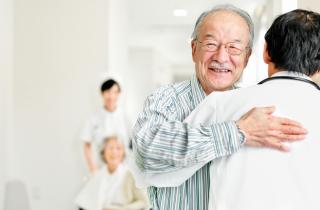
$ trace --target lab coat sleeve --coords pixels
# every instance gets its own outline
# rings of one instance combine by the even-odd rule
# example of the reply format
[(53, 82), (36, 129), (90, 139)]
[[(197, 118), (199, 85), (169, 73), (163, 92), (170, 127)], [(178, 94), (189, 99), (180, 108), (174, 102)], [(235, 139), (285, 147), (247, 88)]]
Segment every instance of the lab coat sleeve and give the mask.
[(84, 142), (90, 143), (93, 140), (94, 136), (94, 130), (97, 129), (97, 124), (96, 120), (97, 121), (93, 115), (85, 124), (83, 129), (80, 135), (80, 139)]

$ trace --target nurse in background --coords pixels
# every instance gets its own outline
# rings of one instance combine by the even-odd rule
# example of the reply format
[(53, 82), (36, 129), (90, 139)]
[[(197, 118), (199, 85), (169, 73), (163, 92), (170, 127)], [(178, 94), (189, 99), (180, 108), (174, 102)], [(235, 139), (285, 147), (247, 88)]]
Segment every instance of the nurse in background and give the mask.
[(133, 177), (126, 165), (123, 161), (125, 156), (125, 151), (123, 143), (115, 136), (112, 136), (105, 139), (101, 152), (101, 158), (105, 164), (95, 173), (93, 175), (84, 187), (76, 199), (76, 203), (80, 210), (142, 210), (149, 209), (149, 205), (146, 191), (137, 188)]
[(102, 84), (100, 89), (103, 102), (103, 107), (88, 120), (83, 131), (81, 135), (81, 139), (84, 143), (84, 153), (86, 161), (88, 165), (89, 171), (92, 173), (96, 171), (100, 168), (101, 162), (98, 157), (96, 150), (102, 146), (103, 139), (108, 136), (117, 136), (123, 140), (126, 149), (129, 148), (129, 142), (130, 124), (124, 113), (119, 110), (118, 106), (118, 101), (121, 91), (119, 83), (112, 79), (109, 79)]

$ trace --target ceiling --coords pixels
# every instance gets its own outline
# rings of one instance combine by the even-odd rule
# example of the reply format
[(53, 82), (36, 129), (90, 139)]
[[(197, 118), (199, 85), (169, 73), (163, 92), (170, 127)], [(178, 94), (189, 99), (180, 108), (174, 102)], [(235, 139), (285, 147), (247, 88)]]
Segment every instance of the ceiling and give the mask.
[[(129, 19), (130, 23), (137, 26), (172, 25), (193, 25), (196, 19), (202, 12), (211, 8), (216, 5), (221, 4), (225, 4), (229, 3), (239, 7), (243, 9), (252, 14), (256, 6), (265, 2), (265, 0), (160, 0), (128, 0), (128, 5)], [(184, 9), (188, 11), (188, 15), (185, 17), (173, 17), (173, 9)]]
[[(245, 10), (252, 15), (258, 6), (265, 3), (265, 0), (196, 0), (132, 0), (128, 0), (128, 15), (129, 37), (129, 43), (130, 47), (146, 47), (151, 48), (161, 53), (166, 59), (171, 61), (173, 65), (188, 65), (192, 63), (189, 39), (193, 29), (194, 24), (197, 18), (202, 12), (211, 8), (216, 5), (229, 3), (239, 7)], [(172, 14), (174, 9), (187, 9), (188, 15), (184, 17), (176, 17)]]

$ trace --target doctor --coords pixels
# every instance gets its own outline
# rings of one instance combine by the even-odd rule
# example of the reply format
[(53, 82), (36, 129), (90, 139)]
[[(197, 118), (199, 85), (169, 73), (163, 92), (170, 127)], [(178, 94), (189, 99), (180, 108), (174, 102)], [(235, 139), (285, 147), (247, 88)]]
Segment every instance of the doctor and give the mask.
[(84, 144), (84, 152), (85, 158), (87, 162), (89, 170), (92, 173), (98, 170), (102, 164), (99, 157), (97, 149), (103, 147), (103, 141), (105, 137), (112, 136), (119, 136), (124, 142), (126, 150), (129, 146), (129, 140), (130, 126), (126, 117), (122, 111), (118, 107), (118, 101), (121, 91), (119, 83), (113, 79), (109, 79), (104, 82), (101, 86), (100, 90), (103, 101), (103, 107), (99, 111), (92, 115), (90, 119), (86, 123), (80, 137)]
[[(245, 147), (231, 156), (218, 159), (212, 162), (210, 170), (211, 187), (210, 192), (210, 210), (297, 210), (305, 209), (312, 210), (320, 210), (319, 196), (320, 192), (320, 166), (318, 162), (320, 155), (319, 123), (320, 115), (319, 109), (320, 105), (320, 87), (309, 77), (318, 78), (320, 69), (320, 14), (311, 11), (301, 10), (295, 10), (277, 17), (266, 34), (265, 39), (264, 60), (268, 65), (268, 73), (271, 77), (252, 87), (211, 94), (193, 111), (186, 121), (194, 126), (201, 124), (208, 125), (229, 120), (235, 120), (252, 108), (258, 106), (268, 106), (273, 105), (277, 107), (275, 115), (294, 119), (302, 123), (309, 130), (305, 141), (291, 143), (287, 145), (290, 152), (286, 153), (266, 148), (259, 148)], [(247, 130), (251, 129), (249, 124)]]
[[(303, 138), (305, 131), (297, 123), (285, 118), (270, 117), (275, 108), (266, 108), (256, 109), (250, 112), (243, 118), (236, 122), (237, 119), (212, 124), (192, 126), (182, 121), (197, 107), (206, 96), (213, 92), (229, 90), (234, 88), (234, 83), (238, 81), (250, 57), (253, 40), (253, 24), (250, 17), (245, 11), (230, 5), (222, 5), (214, 8), (201, 14), (196, 23), (192, 37), (192, 54), (196, 73), (190, 80), (177, 84), (168, 85), (160, 88), (153, 93), (146, 99), (145, 106), (136, 123), (133, 136), (135, 159), (138, 169), (136, 173), (139, 186), (149, 186), (148, 190), (154, 210), (208, 210), (210, 180), (209, 175), (210, 161), (215, 159), (233, 154), (244, 145), (261, 145), (285, 151), (284, 140), (295, 140)], [(238, 127), (246, 133), (245, 139)]]

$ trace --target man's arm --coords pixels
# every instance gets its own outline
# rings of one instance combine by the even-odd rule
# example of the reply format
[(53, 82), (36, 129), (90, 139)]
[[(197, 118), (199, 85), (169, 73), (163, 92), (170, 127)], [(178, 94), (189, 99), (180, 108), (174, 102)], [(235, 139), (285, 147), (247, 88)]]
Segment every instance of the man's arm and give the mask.
[(212, 126), (199, 126), (193, 127), (186, 123), (181, 122), (178, 116), (179, 112), (177, 111), (179, 108), (176, 102), (170, 95), (170, 93), (164, 94), (156, 94), (149, 96), (145, 104), (144, 110), (136, 123), (133, 135), (133, 140), (136, 162), (138, 166), (143, 172), (150, 173), (163, 173), (175, 171), (179, 169), (189, 167), (199, 163), (205, 164), (213, 159), (233, 153), (239, 149), (244, 140), (238, 130), (234, 122), (228, 122), (216, 124)]
[(273, 112), (275, 111), (275, 107), (262, 107), (260, 108), (254, 108), (249, 111), (240, 118), (236, 123), (241, 130), (243, 130), (246, 137), (246, 142), (244, 143), (248, 146), (261, 147), (268, 147), (280, 150), (281, 151), (289, 151), (289, 148), (282, 141), (294, 141), (303, 139), (307, 133), (307, 130), (304, 129), (300, 123), (291, 120), (287, 118), (278, 117), (272, 116)]
[[(136, 163), (141, 170), (146, 173), (160, 174), (175, 171), (179, 169), (187, 168), (199, 164), (203, 165), (211, 160), (231, 154), (235, 152), (240, 148), (244, 141), (241, 134), (236, 126), (235, 122), (229, 122), (219, 123), (208, 126), (199, 125), (194, 127), (186, 123), (180, 122), (177, 118), (177, 109), (169, 99), (165, 99), (164, 96), (153, 95), (148, 98), (145, 105), (144, 111), (140, 116), (135, 127), (133, 139)], [(296, 140), (304, 137), (305, 131), (296, 122), (282, 118), (271, 117), (270, 108), (257, 108), (244, 115), (237, 123), (239, 127), (243, 130), (247, 139), (246, 144), (250, 145), (265, 146), (283, 150), (285, 149), (280, 142), (282, 140)], [(280, 141), (274, 142), (275, 139), (280, 139)], [(258, 141), (260, 145), (254, 143)]]

